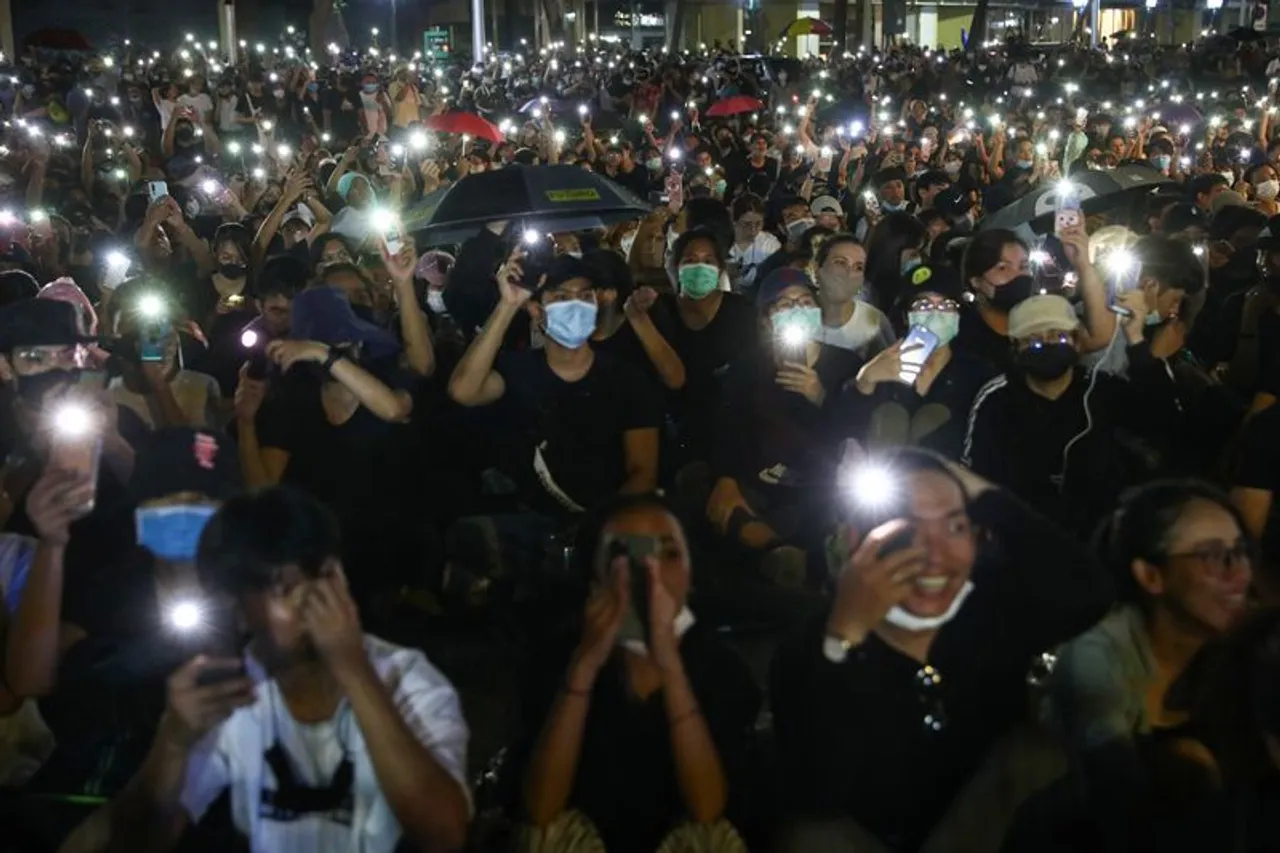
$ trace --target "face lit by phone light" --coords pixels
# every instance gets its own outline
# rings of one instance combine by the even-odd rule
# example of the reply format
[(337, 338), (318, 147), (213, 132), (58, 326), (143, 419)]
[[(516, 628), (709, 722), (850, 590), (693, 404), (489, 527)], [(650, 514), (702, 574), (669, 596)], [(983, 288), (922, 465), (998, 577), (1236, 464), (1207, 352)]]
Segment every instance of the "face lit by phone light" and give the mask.
[[(901, 472), (888, 465), (865, 462), (848, 474), (845, 482), (856, 516), (875, 520), (877, 526), (890, 520), (903, 519), (910, 525), (911, 537), (909, 546), (921, 550), (920, 572), (912, 579), (909, 593), (899, 606), (916, 617), (929, 618), (946, 614), (956, 596), (970, 579), (977, 554), (977, 534), (968, 515), (966, 497), (959, 483), (948, 473), (929, 467)], [(857, 531), (861, 537), (872, 531)]]
[(55, 436), (66, 439), (79, 439), (84, 438), (91, 434), (97, 427), (97, 420), (90, 409), (83, 405), (72, 402), (67, 402), (58, 406), (52, 413), (50, 419), (50, 427)]
[[(655, 544), (652, 560), (657, 563), (659, 580), (675, 601), (677, 609), (685, 604), (690, 588), (691, 556), (685, 533), (678, 520), (659, 505), (642, 504), (613, 513), (604, 524), (596, 554), (596, 578), (608, 578), (611, 569), (608, 543), (619, 537), (651, 537)], [(647, 619), (647, 614), (637, 614), (643, 619)]]

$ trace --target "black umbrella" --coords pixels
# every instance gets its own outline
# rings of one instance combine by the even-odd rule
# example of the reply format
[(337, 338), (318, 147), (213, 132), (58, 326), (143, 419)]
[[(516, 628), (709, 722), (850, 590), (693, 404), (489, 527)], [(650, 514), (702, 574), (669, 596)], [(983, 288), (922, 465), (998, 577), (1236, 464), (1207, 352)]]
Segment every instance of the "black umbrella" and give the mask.
[(579, 230), (642, 217), (649, 213), (651, 207), (608, 178), (574, 165), (513, 166), (466, 176), (451, 187), (437, 205), (428, 222), (420, 228), (431, 242), (450, 242), (470, 236), (490, 221), (518, 218), (549, 231)]
[(1261, 40), (1265, 38), (1265, 33), (1249, 27), (1237, 27), (1227, 33), (1227, 37), (1239, 42), (1249, 42)]
[[(1069, 180), (1086, 214), (1111, 208), (1134, 191), (1147, 191), (1154, 187), (1173, 182), (1151, 166), (1131, 163), (1109, 171), (1089, 170), (1075, 173)], [(1059, 181), (1044, 185), (1026, 194), (982, 220), (978, 230), (1011, 229), (1026, 224), (1038, 233), (1045, 233), (1051, 228), (1059, 196), (1065, 182)]]

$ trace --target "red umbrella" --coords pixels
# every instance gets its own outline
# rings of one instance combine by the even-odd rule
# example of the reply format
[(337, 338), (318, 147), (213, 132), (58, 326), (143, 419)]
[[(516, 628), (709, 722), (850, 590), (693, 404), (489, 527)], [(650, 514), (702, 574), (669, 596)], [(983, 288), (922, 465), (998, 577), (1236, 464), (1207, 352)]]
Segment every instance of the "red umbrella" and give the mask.
[(736, 95), (710, 105), (705, 114), (708, 117), (725, 117), (752, 112), (758, 112), (764, 109), (764, 104), (754, 97), (743, 95)]
[(467, 134), (478, 139), (484, 139), (495, 143), (502, 142), (505, 138), (502, 132), (494, 125), (478, 115), (468, 112), (454, 112), (430, 117), (423, 123), (427, 129), (445, 133), (460, 134)]

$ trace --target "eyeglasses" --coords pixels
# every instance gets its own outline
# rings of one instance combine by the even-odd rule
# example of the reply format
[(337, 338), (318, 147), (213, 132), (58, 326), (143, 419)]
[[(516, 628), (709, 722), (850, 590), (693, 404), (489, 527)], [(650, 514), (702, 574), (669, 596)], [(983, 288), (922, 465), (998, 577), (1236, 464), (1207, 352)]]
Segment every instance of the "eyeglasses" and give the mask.
[(784, 310), (799, 307), (816, 307), (816, 301), (810, 296), (800, 296), (789, 299), (780, 299), (773, 303), (774, 310)]
[(924, 711), (922, 722), (924, 729), (929, 732), (940, 732), (948, 725), (948, 717), (943, 701), (941, 684), (942, 676), (933, 666), (925, 665), (916, 672), (914, 677), (917, 696)]
[(1247, 541), (1241, 540), (1229, 547), (1223, 543), (1213, 543), (1204, 545), (1190, 551), (1168, 554), (1167, 559), (1183, 559), (1194, 560), (1216, 577), (1226, 577), (1238, 569), (1249, 568), (1253, 557), (1252, 548)]
[(1031, 335), (1026, 339), (1025, 346), (1028, 349), (1037, 350), (1042, 349), (1047, 346), (1064, 345), (1071, 343), (1071, 334), (1067, 332), (1050, 332), (1046, 333)]
[(910, 304), (909, 310), (913, 312), (929, 312), (933, 311), (948, 312), (959, 312), (961, 305), (954, 300), (948, 299), (938, 302), (928, 299), (920, 299)]
[(594, 304), (596, 301), (596, 294), (594, 290), (567, 291), (568, 290), (549, 290), (545, 292), (544, 301), (550, 303), (577, 300)]
[(753, 219), (743, 218), (738, 221), (738, 224), (745, 229), (760, 229), (763, 225), (763, 219)]

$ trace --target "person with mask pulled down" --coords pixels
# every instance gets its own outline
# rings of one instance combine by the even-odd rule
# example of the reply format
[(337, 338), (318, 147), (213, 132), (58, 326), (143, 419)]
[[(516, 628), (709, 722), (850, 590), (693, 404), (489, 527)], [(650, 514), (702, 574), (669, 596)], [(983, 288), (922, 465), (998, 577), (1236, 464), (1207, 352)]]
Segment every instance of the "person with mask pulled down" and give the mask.
[(231, 823), (249, 851), (304, 849), (322, 852), (356, 849), (389, 853), (403, 840), (416, 850), (455, 850), (463, 845), (471, 807), (464, 778), (468, 732), (455, 689), (419, 651), (398, 647), (365, 633), (341, 563), (338, 523), (317, 500), (285, 487), (230, 499), (207, 521), (195, 562), (200, 597), (172, 621), (198, 650), (168, 678), (164, 710), (144, 765), (123, 792), (79, 826), (67, 845), (75, 850), (173, 850), (204, 819), (223, 792), (229, 795)]
[(854, 233), (861, 240), (868, 240), (872, 229), (882, 216), (893, 213), (913, 214), (917, 206), (906, 198), (907, 175), (901, 165), (882, 168), (872, 176), (871, 183), (874, 200), (868, 200), (866, 205), (867, 213), (857, 224)]
[(962, 306), (960, 327), (955, 343), (957, 349), (985, 359), (1001, 370), (1012, 366), (1012, 356), (1007, 339), (1009, 313), (1016, 305), (1033, 295), (1036, 289), (1030, 266), (1030, 253), (1026, 245), (1013, 231), (992, 229), (978, 233), (964, 249), (961, 267), (964, 282), (974, 298)]
[[(465, 556), (478, 571), (498, 572), (520, 561), (519, 553), (536, 554), (550, 535), (618, 494), (641, 494), (657, 487), (660, 409), (656, 391), (637, 366), (608, 353), (595, 351), (589, 341), (597, 329), (598, 297), (602, 279), (598, 269), (570, 256), (557, 257), (536, 281), (525, 281), (523, 245), (516, 247), (498, 273), (500, 299), (496, 309), (449, 378), (449, 397), (465, 407), (491, 406), (501, 447), (498, 467), (515, 481), (521, 509), (515, 514), (489, 517), (473, 529), (484, 530), (484, 553)], [(544, 348), (515, 352), (499, 351), (508, 329), (520, 314), (527, 313), (547, 338)]]
[[(1159, 440), (1179, 422), (1181, 410), (1173, 380), (1161, 360), (1154, 358), (1143, 334), (1146, 323), (1146, 294), (1141, 289), (1121, 293), (1117, 303), (1128, 312), (1122, 327), (1129, 364), (1128, 380), (1079, 367), (1081, 324), (1069, 302), (1058, 295), (1032, 296), (1010, 311), (1008, 332), (1013, 352), (1013, 368), (989, 381), (978, 393), (971, 407), (961, 460), (978, 474), (1006, 487), (1038, 509), (1073, 530), (1087, 534), (1138, 471), (1133, 445), (1139, 440)], [(1128, 434), (1124, 442), (1116, 440), (1120, 430)]]
[(771, 670), (770, 689), (780, 761), (780, 784), (792, 822), (783, 835), (781, 850), (872, 853), (924, 850), (997, 850), (1014, 812), (1025, 796), (1066, 772), (1062, 749), (1026, 723), (1027, 676), (1034, 659), (1098, 621), (1111, 603), (1107, 575), (1080, 542), (1005, 490), (923, 449), (905, 449), (871, 456), (853, 446), (840, 473), (836, 501), (846, 522), (833, 536), (830, 552), (836, 588), (831, 607), (781, 645)]
[(1178, 793), (1181, 774), (1166, 773), (1171, 762), (1199, 757), (1205, 780), (1200, 797), (1218, 787), (1210, 780), (1215, 765), (1197, 727), (1188, 725), (1197, 684), (1213, 651), (1210, 647), (1245, 619), (1255, 553), (1240, 517), (1225, 495), (1202, 481), (1160, 479), (1128, 491), (1094, 537), (1098, 552), (1116, 581), (1120, 602), (1102, 621), (1058, 650), (1041, 717), (1063, 733), (1078, 759), (1071, 775), (1034, 798), (1041, 808), (1029, 805), (1011, 850), (1026, 851), (1052, 849), (1051, 838), (1093, 828), (1095, 845), (1105, 847), (1118, 840), (1128, 849), (1159, 849), (1152, 842), (1187, 806)]
[(946, 266), (920, 266), (910, 272), (896, 303), (906, 330), (905, 336), (871, 359), (859, 372), (853, 388), (846, 391), (840, 405), (846, 412), (839, 420), (862, 445), (911, 445), (929, 448), (950, 459), (959, 459), (972, 403), (979, 390), (997, 372), (993, 366), (974, 355), (954, 350), (952, 345), (958, 331), (963, 291), (957, 272)]
[(687, 605), (691, 574), (691, 551), (683, 529), (670, 508), (654, 495), (620, 498), (597, 512), (579, 536), (578, 564), (588, 590), (579, 631), (547, 645), (534, 661), (523, 717), (532, 723), (525, 743), (516, 751), (515, 766), (524, 768), (523, 805), (531, 825), (515, 849), (526, 851), (608, 850), (612, 853), (651, 853), (656, 850), (738, 853), (746, 849), (731, 824), (745, 788), (751, 729), (760, 706), (760, 693), (744, 662), (709, 627), (697, 621)]

